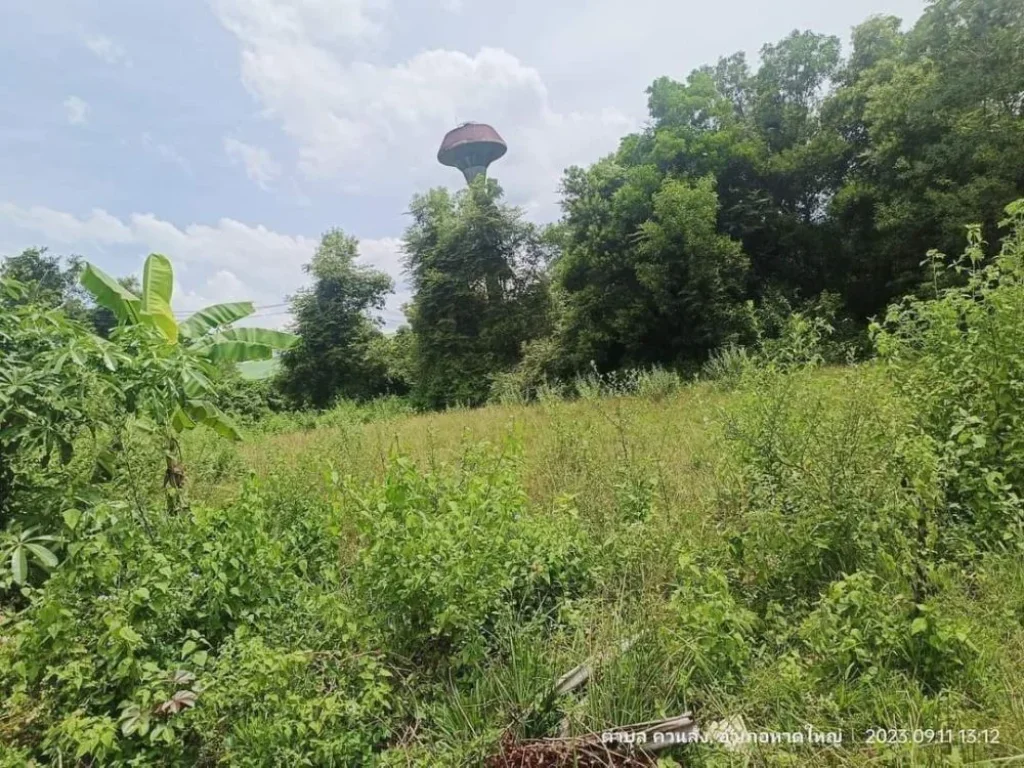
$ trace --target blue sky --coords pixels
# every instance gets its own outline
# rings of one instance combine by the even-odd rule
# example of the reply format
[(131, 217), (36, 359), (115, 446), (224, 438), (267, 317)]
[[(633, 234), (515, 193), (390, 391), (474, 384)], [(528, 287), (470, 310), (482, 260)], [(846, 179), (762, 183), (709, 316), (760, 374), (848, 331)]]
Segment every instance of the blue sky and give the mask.
[(692, 2), (677, 0), (585, 0), (496, 2), (473, 0), (147, 0), (5, 0), (0, 15), (0, 254), (13, 254), (30, 245), (48, 245), (53, 253), (79, 254), (117, 275), (138, 271), (146, 252), (169, 254), (177, 270), (176, 309), (190, 310), (215, 301), (250, 299), (265, 307), (263, 323), (282, 326), (289, 318), (279, 305), (305, 281), (302, 269), (323, 230), (337, 226), (360, 238), (362, 259), (391, 272), (399, 286), (385, 316), (394, 328), (407, 295), (401, 276), (399, 243), (410, 196), (435, 185), (462, 186), (461, 174), (434, 162), (443, 132), (466, 119), (492, 123), (509, 143), (509, 154), (491, 169), (511, 200), (539, 222), (557, 218), (557, 183), (565, 166), (592, 161), (614, 149), (619, 136), (644, 124), (645, 87), (660, 74), (683, 78), (693, 68), (739, 49), (754, 55), (760, 46), (800, 27), (848, 37), (851, 27), (873, 13), (893, 13), (911, 24), (924, 8), (921, 0), (804, 0)]

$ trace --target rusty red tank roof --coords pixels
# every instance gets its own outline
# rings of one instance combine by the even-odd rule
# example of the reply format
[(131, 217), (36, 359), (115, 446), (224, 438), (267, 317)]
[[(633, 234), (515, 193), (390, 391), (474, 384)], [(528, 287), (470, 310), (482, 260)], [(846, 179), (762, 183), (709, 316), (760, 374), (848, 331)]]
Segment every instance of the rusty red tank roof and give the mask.
[(489, 125), (481, 123), (466, 123), (448, 132), (443, 139), (437, 156), (440, 163), (447, 165), (457, 165), (457, 150), (461, 147), (472, 144), (491, 145), (488, 149), (489, 161), (493, 161), (504, 155), (507, 150), (507, 146), (496, 130)]

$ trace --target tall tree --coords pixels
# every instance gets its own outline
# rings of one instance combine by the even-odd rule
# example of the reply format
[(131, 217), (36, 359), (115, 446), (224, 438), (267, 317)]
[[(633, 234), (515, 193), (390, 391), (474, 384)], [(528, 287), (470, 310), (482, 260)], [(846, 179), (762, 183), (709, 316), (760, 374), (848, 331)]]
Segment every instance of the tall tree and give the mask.
[(418, 402), (429, 407), (482, 402), (488, 393), (492, 374), (512, 369), (520, 358), (522, 344), (547, 332), (547, 287), (543, 269), (553, 252), (553, 245), (540, 229), (523, 219), (522, 211), (502, 203), (502, 192), (496, 182), (482, 176), (454, 196), (444, 189), (435, 189), (414, 198), (410, 209), (413, 220), (404, 237), (405, 262), (416, 292), (409, 313), (414, 339), (415, 368), (413, 394)]
[(696, 186), (709, 176), (718, 199), (717, 232), (741, 243), (750, 263), (744, 296), (756, 301), (782, 296), (791, 305), (812, 301), (825, 291), (841, 297), (844, 310), (859, 322), (879, 313), (896, 296), (917, 290), (923, 278), (921, 263), (930, 247), (960, 252), (967, 222), (982, 221), (986, 241), (994, 243), (1003, 207), (1024, 192), (1024, 7), (1020, 0), (934, 0), (908, 33), (894, 17), (873, 17), (854, 30), (852, 51), (844, 62), (837, 38), (799, 31), (761, 49), (761, 64), (753, 71), (741, 53), (693, 71), (684, 83), (661, 77), (648, 88), (650, 122), (644, 131), (624, 137), (617, 152), (586, 169), (569, 169), (563, 195), (569, 245), (558, 279), (568, 294), (565, 351), (578, 365), (592, 358), (606, 367), (691, 352), (658, 348), (640, 339), (639, 331), (652, 315), (634, 268), (643, 252), (639, 245), (656, 224), (655, 199), (670, 180)]
[(559, 345), (566, 368), (578, 370), (592, 363), (606, 370), (628, 365), (648, 365), (698, 359), (717, 346), (740, 339), (745, 329), (743, 299), (748, 263), (740, 244), (717, 230), (718, 202), (711, 175), (692, 182), (660, 175), (653, 165), (625, 169), (608, 159), (586, 171), (571, 168), (564, 181), (566, 247), (554, 270), (562, 298)]
[(854, 32), (854, 48), (843, 85), (834, 95), (834, 122), (849, 144), (849, 166), (838, 188), (832, 212), (844, 236), (838, 243), (849, 268), (848, 293), (850, 305), (861, 317), (880, 311), (891, 297), (914, 290), (922, 279), (920, 261), (931, 246), (955, 253), (963, 248), (966, 222), (981, 222), (987, 240), (994, 245), (1003, 206), (1024, 192), (1024, 56), (1024, 7), (1016, 0), (935, 0), (909, 33), (900, 33), (894, 20), (870, 20)]
[(325, 234), (311, 262), (303, 268), (313, 279), (313, 285), (298, 292), (290, 301), (299, 342), (282, 356), (282, 370), (277, 381), (279, 388), (296, 405), (324, 408), (340, 397), (359, 399), (374, 397), (387, 391), (387, 371), (380, 355), (373, 352), (380, 343), (382, 321), (373, 312), (383, 309), (386, 296), (393, 291), (393, 280), (383, 272), (357, 263), (358, 241), (337, 228)]
[(18, 255), (5, 258), (0, 267), (0, 276), (18, 281), (26, 287), (26, 294), (20, 301), (47, 307), (61, 306), (71, 315), (81, 320), (85, 311), (84, 296), (78, 285), (78, 278), (82, 268), (82, 261), (77, 257), (68, 258), (66, 267), (60, 256), (48, 255), (46, 248), (27, 248)]

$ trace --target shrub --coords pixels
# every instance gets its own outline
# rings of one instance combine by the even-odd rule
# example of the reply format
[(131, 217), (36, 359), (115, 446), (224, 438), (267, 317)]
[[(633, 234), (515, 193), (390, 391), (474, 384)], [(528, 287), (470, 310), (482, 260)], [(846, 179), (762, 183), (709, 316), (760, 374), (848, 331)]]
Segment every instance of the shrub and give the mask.
[(395, 461), (381, 488), (362, 492), (350, 489), (350, 496), (361, 510), (363, 544), (352, 577), (361, 600), (381, 623), (396, 653), (435, 663), (450, 655), (457, 664), (480, 660), (486, 647), (487, 635), (501, 615), (516, 613), (526, 617), (552, 610), (561, 600), (579, 594), (589, 580), (588, 550), (571, 507), (564, 506), (542, 514), (530, 510), (511, 459), (483, 452), (469, 457), (458, 472), (422, 473), (404, 458)]
[(703, 366), (701, 372), (702, 377), (715, 382), (717, 386), (725, 390), (733, 390), (739, 386), (746, 371), (750, 369), (756, 362), (746, 347), (728, 346), (717, 349), (713, 352)]
[(327, 530), (312, 537), (302, 517), (269, 510), (254, 486), (247, 487), (237, 502), (223, 509), (194, 508), (186, 514), (161, 517), (150, 538), (122, 505), (104, 504), (82, 517), (67, 534), (69, 556), (42, 589), (29, 591), (30, 605), (5, 627), (0, 650), (0, 696), (5, 702), (4, 739), (51, 763), (62, 756), (99, 764), (196, 764), (203, 761), (250, 765), (279, 763), (350, 764), (361, 762), (382, 737), (386, 722), (387, 673), (361, 643), (364, 637), (338, 593), (339, 577), (326, 566), (328, 555), (317, 550), (315, 567), (304, 567), (311, 537), (327, 544)]
[[(932, 446), (938, 458), (938, 480), (944, 501), (939, 508), (945, 550), (967, 556), (981, 547), (1018, 547), (1024, 540), (1024, 354), (1019, 343), (1024, 336), (1024, 199), (1009, 205), (1004, 225), (1010, 228), (999, 255), (986, 265), (980, 227), (968, 228), (968, 247), (962, 256), (947, 267), (943, 254), (931, 252), (934, 299), (909, 298), (890, 308), (883, 323), (873, 326), (875, 342), (896, 387), (915, 411), (914, 427)], [(940, 288), (951, 279), (959, 284)]]
[(726, 417), (725, 430), (729, 459), (719, 499), (724, 524), (728, 526), (731, 549), (753, 604), (763, 605), (776, 600), (790, 608), (810, 604), (830, 582), (856, 570), (878, 568), (898, 579), (912, 576), (913, 561), (915, 494), (903, 484), (907, 464), (899, 452), (903, 416), (888, 396), (880, 376), (867, 368), (849, 376), (841, 392), (810, 371), (779, 371), (768, 368), (753, 372), (747, 379), (742, 396)]
[(671, 602), (672, 617), (671, 632), (682, 641), (683, 653), (682, 668), (688, 671), (689, 682), (698, 685), (726, 686), (739, 681), (753, 653), (757, 616), (732, 594), (726, 574), (718, 567), (710, 563), (700, 563), (693, 554), (685, 552), (680, 556), (676, 587)]
[(390, 673), (375, 655), (340, 649), (315, 650), (273, 647), (241, 630), (222, 645), (206, 676), (201, 705), (189, 712), (186, 719), (191, 732), (204, 736), (200, 757), (230, 766), (302, 765), (346, 765), (367, 764), (388, 734), (387, 721), (391, 694)]
[(799, 633), (813, 656), (818, 673), (833, 684), (853, 679), (870, 680), (886, 669), (907, 672), (930, 689), (936, 690), (946, 683), (952, 683), (977, 650), (971, 642), (965, 625), (946, 617), (932, 605), (915, 606), (911, 600), (871, 573), (857, 572), (832, 583), (814, 610), (802, 624)]

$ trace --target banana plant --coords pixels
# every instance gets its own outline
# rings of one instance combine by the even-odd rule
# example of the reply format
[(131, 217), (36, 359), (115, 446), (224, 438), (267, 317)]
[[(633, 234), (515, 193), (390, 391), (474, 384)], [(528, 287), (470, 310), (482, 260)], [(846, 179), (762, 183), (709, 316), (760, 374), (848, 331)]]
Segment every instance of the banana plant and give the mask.
[[(168, 257), (151, 253), (144, 266), (141, 296), (136, 296), (112, 277), (91, 263), (86, 263), (79, 281), (97, 303), (113, 312), (121, 326), (135, 326), (148, 338), (153, 338), (158, 349), (149, 351), (155, 359), (148, 369), (166, 370), (168, 361), (173, 361), (174, 382), (161, 381), (147, 390), (148, 396), (140, 399), (140, 414), (168, 430), (167, 471), (164, 484), (169, 490), (180, 489), (183, 483), (179, 445), (175, 434), (202, 424), (231, 439), (241, 439), (236, 426), (210, 399), (216, 392), (213, 383), (220, 366), (271, 359), (276, 351), (287, 349), (297, 341), (297, 335), (274, 330), (248, 327), (236, 328), (232, 324), (254, 313), (252, 302), (223, 303), (206, 307), (179, 323), (172, 312), (173, 269)], [(110, 462), (114, 456), (104, 456)]]

